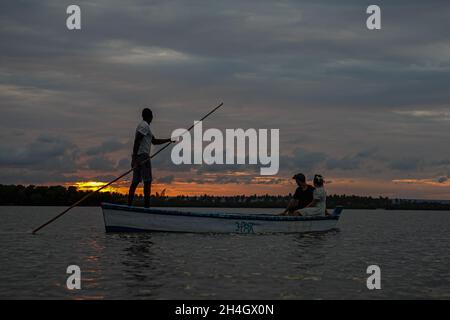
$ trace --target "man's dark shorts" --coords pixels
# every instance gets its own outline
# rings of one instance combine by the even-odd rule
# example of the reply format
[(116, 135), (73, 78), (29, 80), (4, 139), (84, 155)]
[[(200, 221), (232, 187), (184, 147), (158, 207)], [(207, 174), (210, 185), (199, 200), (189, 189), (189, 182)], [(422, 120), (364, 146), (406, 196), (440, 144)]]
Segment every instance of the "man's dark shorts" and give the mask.
[(140, 163), (146, 160), (148, 160), (146, 162), (141, 165), (137, 166), (133, 171), (133, 178), (132, 182), (133, 184), (137, 184), (141, 182), (148, 183), (152, 182), (152, 175), (151, 162), (149, 159), (149, 155), (143, 154), (137, 156), (136, 161), (138, 163)]

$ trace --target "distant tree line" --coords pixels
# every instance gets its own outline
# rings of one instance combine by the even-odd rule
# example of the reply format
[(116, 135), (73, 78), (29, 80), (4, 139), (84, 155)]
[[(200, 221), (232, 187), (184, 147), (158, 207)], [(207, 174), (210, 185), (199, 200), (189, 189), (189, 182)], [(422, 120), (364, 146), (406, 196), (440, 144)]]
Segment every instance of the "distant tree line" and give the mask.
[[(256, 195), (246, 196), (242, 195), (232, 196), (212, 196), (208, 195), (196, 196), (181, 196), (169, 197), (163, 193), (152, 195), (152, 206), (189, 207), (241, 207), (264, 208), (285, 208), (292, 195)], [(39, 206), (69, 206), (92, 191), (81, 191), (74, 187), (52, 186), (44, 186), (0, 185), (0, 205)], [(347, 195), (328, 195), (327, 200), (327, 207), (332, 208), (339, 205), (349, 209), (381, 209), (430, 210), (450, 210), (450, 202), (424, 201), (397, 199), (393, 200), (386, 197), (378, 197)], [(98, 206), (103, 202), (123, 204), (127, 203), (127, 196), (119, 193), (103, 192), (93, 195), (83, 202), (82, 206)], [(136, 196), (135, 205), (142, 205), (143, 201), (142, 196)]]

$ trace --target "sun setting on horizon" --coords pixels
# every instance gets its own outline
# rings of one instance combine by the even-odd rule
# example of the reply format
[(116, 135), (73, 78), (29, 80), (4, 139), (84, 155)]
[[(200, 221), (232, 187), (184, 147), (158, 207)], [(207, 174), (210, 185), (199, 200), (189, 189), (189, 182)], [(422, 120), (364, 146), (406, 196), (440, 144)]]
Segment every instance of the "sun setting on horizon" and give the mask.
[[(76, 190), (85, 191), (94, 191), (98, 189), (107, 184), (108, 183), (103, 182), (93, 181), (87, 181), (83, 182), (77, 182), (69, 184), (68, 186), (76, 187), (78, 189)], [(118, 192), (118, 188), (117, 188), (113, 186), (109, 186), (99, 191), (102, 192)]]

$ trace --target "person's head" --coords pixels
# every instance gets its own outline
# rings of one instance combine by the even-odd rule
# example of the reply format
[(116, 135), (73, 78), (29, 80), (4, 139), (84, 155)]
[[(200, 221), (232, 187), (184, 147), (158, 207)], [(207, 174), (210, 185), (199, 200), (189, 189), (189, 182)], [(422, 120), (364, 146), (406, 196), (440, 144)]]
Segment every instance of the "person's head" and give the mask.
[(151, 122), (153, 118), (153, 114), (151, 110), (148, 108), (144, 108), (142, 111), (142, 116), (143, 120), (149, 123)]
[(301, 173), (298, 173), (294, 175), (293, 178), (296, 182), (299, 187), (304, 187), (308, 184), (306, 184), (306, 179), (305, 175)]
[(313, 182), (315, 187), (323, 187), (324, 183), (324, 180), (322, 176), (323, 175), (317, 174), (314, 177)]

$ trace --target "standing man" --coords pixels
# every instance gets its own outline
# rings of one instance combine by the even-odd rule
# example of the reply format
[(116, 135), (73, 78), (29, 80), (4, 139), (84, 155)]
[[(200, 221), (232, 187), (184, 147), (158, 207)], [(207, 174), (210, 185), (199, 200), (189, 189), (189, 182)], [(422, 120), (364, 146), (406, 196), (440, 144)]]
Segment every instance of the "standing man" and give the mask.
[(132, 158), (131, 166), (133, 169), (133, 178), (129, 189), (128, 206), (131, 206), (133, 201), (136, 188), (142, 180), (144, 184), (144, 205), (147, 209), (150, 205), (150, 200), (152, 176), (150, 156), (151, 144), (158, 145), (171, 142), (171, 139), (158, 139), (153, 136), (150, 128), (150, 124), (153, 119), (153, 112), (148, 108), (142, 109), (142, 117), (143, 119), (139, 124), (136, 129)]
[(295, 175), (294, 174), (293, 179), (295, 179), (298, 186), (293, 197), (290, 201), (285, 211), (279, 215), (293, 215), (296, 210), (302, 209), (308, 206), (312, 203), (313, 199), (313, 195), (315, 188), (307, 184), (305, 174), (299, 173)]

